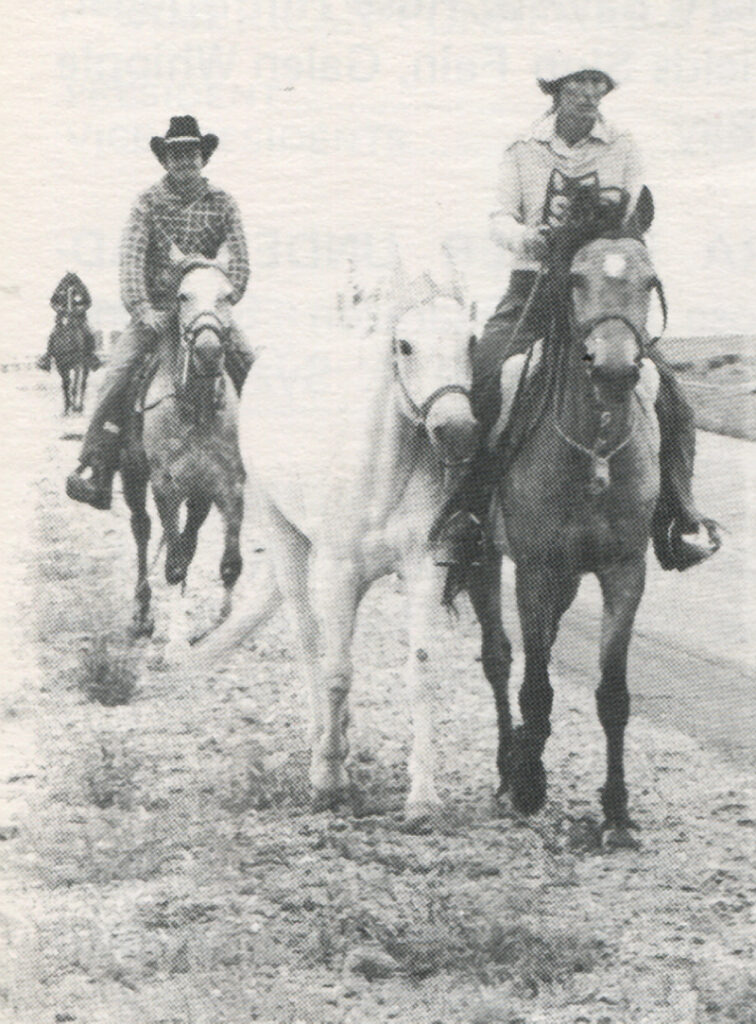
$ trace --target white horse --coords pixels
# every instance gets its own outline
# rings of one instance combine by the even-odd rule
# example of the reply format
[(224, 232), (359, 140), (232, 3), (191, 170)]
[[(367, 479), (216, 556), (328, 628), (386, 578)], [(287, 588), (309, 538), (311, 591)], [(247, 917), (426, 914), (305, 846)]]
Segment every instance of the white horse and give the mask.
[(436, 629), (445, 571), (435, 565), (428, 543), (429, 529), (446, 496), (453, 468), (471, 460), (480, 434), (470, 406), (471, 351), (475, 327), (450, 263), (442, 282), (426, 272), (412, 280), (398, 262), (388, 293), (371, 301), (374, 315), (363, 317), (361, 331), (341, 324), (321, 336), (296, 337), (294, 353), (267, 352), (259, 359), (247, 383), (240, 408), (240, 442), (252, 499), (265, 533), (272, 566), (269, 584), (260, 586), (245, 609), (240, 601), (232, 617), (195, 649), (194, 659), (184, 667), (200, 673), (215, 667), (224, 654), (269, 617), (282, 598), (286, 603), (297, 638), (298, 656), (311, 693), (312, 737), (311, 778), (315, 808), (333, 807), (349, 790), (346, 770), (348, 701), (352, 672), (351, 648), (358, 605), (372, 582), (395, 571), (407, 582), (409, 654), (406, 666), (414, 729), (406, 814), (411, 819), (424, 816), (439, 804), (434, 778), (433, 709), (444, 652)]

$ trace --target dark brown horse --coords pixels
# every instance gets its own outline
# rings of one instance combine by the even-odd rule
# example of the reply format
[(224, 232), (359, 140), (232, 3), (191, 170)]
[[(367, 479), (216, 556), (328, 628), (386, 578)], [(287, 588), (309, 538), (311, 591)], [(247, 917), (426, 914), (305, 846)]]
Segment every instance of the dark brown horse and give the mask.
[(61, 378), (64, 405), (63, 416), (83, 412), (86, 389), (91, 357), (87, 328), (85, 323), (80, 317), (63, 313), (59, 315), (49, 340), (49, 350)]
[[(628, 648), (636, 612), (644, 590), (646, 554), (659, 487), (659, 432), (654, 406), (659, 377), (653, 363), (645, 357), (648, 340), (645, 326), (652, 292), (659, 285), (648, 253), (640, 238), (594, 238), (553, 269), (555, 315), (549, 336), (532, 351), (526, 373), (532, 384), (514, 403), (527, 427), (505, 452), (498, 494), (504, 527), (497, 542), (491, 535), (483, 565), (468, 577), (467, 587), (482, 628), (482, 661), (495, 695), (499, 732), (498, 766), (502, 792), (510, 789), (515, 808), (529, 814), (541, 808), (546, 797), (546, 773), (541, 759), (550, 729), (553, 690), (549, 678), (550, 655), (562, 616), (572, 602), (584, 573), (595, 573), (601, 585), (603, 604), (597, 708), (607, 741), (607, 777), (601, 793), (605, 845), (633, 845), (623, 762), (623, 742), (630, 704), (626, 676)], [(525, 658), (525, 675), (519, 698), (523, 724), (513, 731), (507, 693), (512, 648), (501, 624), (501, 555), (513, 558)]]
[[(158, 368), (141, 401), (141, 430), (133, 430), (122, 459), (121, 469), (124, 497), (131, 511), (131, 527), (137, 544), (138, 568), (133, 625), (134, 635), (150, 635), (153, 628), (147, 554), (151, 525), (145, 505), (149, 481), (162, 524), (166, 546), (165, 575), (174, 595), (166, 655), (169, 659), (180, 656), (189, 641), (188, 626), (182, 588), (195, 553), (199, 530), (213, 505), (219, 509), (225, 523), (225, 547), (219, 570), (225, 590), (221, 616), (229, 614), (232, 591), (243, 566), (238, 543), (243, 513), (243, 485), (245, 476), (239, 452), (237, 422), (238, 397), (224, 363), (231, 320), (231, 287), (222, 265), (214, 260), (177, 254), (177, 303), (175, 313), (162, 336), (157, 354)], [(185, 525), (180, 529), (180, 517), (185, 506)]]

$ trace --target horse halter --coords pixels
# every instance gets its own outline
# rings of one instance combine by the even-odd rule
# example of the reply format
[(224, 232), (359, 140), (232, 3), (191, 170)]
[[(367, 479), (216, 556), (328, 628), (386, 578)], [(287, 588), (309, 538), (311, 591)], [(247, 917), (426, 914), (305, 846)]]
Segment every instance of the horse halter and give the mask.
[[(471, 403), (472, 398), (470, 389), (462, 385), (453, 383), (442, 385), (433, 391), (422, 403), (418, 404), (411, 395), (401, 374), (398, 357), (398, 339), (392, 338), (392, 362), (395, 380), (397, 381), (403, 399), (407, 406), (414, 424), (427, 432), (427, 419), (433, 406), (442, 397), (448, 394), (461, 394)], [(443, 465), (447, 468), (468, 464), (472, 457), (457, 462), (449, 463), (442, 460)]]
[[(224, 355), (230, 328), (226, 327), (214, 311), (201, 311), (187, 324), (182, 327), (180, 333), (180, 345), (183, 353), (179, 383), (180, 388), (183, 392), (188, 385), (191, 365), (196, 340), (200, 333), (208, 330), (215, 334), (221, 346), (221, 350)], [(220, 378), (223, 373), (223, 359), (219, 359), (217, 369), (213, 374), (196, 375), (201, 378)]]
[[(588, 489), (593, 496), (598, 496), (608, 489), (610, 482), (610, 461), (629, 444), (632, 437), (633, 423), (631, 418), (626, 435), (610, 450), (602, 453), (599, 449), (603, 442), (602, 429), (609, 426), (611, 422), (611, 415), (608, 410), (601, 410), (599, 432), (592, 448), (574, 439), (559, 423), (559, 410), (555, 407), (554, 416), (554, 426), (559, 437), (572, 448), (590, 459), (591, 477)], [(604, 323), (615, 321), (623, 324), (632, 332), (637, 344), (637, 353), (635, 364), (639, 374), (640, 364), (648, 347), (656, 342), (658, 337), (648, 343), (644, 331), (623, 314), (617, 313), (600, 314), (586, 322), (577, 325), (573, 308), (570, 303), (569, 314), (569, 325), (571, 338), (579, 341), (585, 351), (583, 358), (589, 362), (586, 372), (590, 379), (593, 375), (593, 365), (585, 347), (585, 342), (595, 329)], [(661, 290), (660, 295), (664, 312), (664, 322), (666, 327), (666, 305)]]

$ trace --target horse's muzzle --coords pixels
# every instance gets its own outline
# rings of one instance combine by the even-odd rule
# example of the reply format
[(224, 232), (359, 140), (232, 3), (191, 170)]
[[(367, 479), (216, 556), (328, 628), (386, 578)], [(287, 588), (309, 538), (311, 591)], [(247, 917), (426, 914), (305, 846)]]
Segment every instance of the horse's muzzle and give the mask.
[(201, 375), (207, 375), (219, 371), (224, 353), (224, 348), (222, 340), (217, 331), (209, 327), (200, 330), (193, 340), (193, 351), (196, 368)]
[(425, 424), (429, 439), (443, 463), (448, 466), (463, 465), (472, 459), (479, 445), (481, 433), (480, 426), (472, 414), (468, 398), (461, 394), (451, 393), (440, 398), (430, 411)]

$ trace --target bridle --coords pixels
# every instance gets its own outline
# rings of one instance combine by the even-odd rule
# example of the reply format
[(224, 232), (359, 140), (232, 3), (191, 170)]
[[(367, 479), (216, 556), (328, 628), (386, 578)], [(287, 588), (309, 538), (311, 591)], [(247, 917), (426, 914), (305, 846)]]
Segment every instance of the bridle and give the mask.
[[(641, 361), (650, 349), (656, 344), (666, 328), (667, 320), (667, 305), (660, 279), (654, 277), (651, 287), (658, 293), (663, 315), (662, 332), (651, 340), (645, 331), (622, 313), (604, 313), (578, 324), (574, 312), (571, 293), (567, 295), (568, 309), (568, 323), (570, 343), (579, 342), (583, 348), (587, 376), (592, 377), (591, 357), (585, 346), (586, 339), (602, 324), (613, 321), (621, 323), (631, 331), (637, 343), (637, 353), (635, 361), (639, 377)], [(559, 419), (559, 402), (554, 408), (554, 427), (560, 438), (572, 448), (591, 459), (591, 479), (588, 491), (595, 496), (604, 492), (610, 484), (610, 461), (631, 442), (634, 426), (634, 417), (631, 413), (626, 435), (608, 451), (600, 451), (605, 439), (602, 431), (611, 424), (611, 415), (607, 409), (601, 411), (599, 432), (592, 448), (584, 445), (571, 436), (562, 426)]]
[[(392, 362), (394, 377), (398, 385), (400, 392), (410, 414), (410, 418), (415, 426), (427, 432), (427, 419), (432, 408), (439, 399), (448, 394), (462, 394), (471, 404), (472, 398), (470, 389), (460, 384), (451, 383), (442, 385), (434, 390), (422, 403), (418, 404), (411, 395), (403, 378), (399, 364), (399, 344), (395, 336), (392, 340)], [(442, 459), (442, 464), (446, 469), (468, 464), (472, 460), (471, 456), (454, 462), (448, 462)]]
[[(201, 311), (187, 324), (180, 329), (180, 363), (178, 388), (181, 393), (185, 393), (189, 383), (189, 379), (194, 353), (195, 342), (200, 333), (208, 330), (215, 334), (221, 346), (223, 357), (225, 354), (230, 328), (225, 326), (214, 311)], [(194, 374), (194, 379), (215, 379), (222, 378), (224, 370), (224, 357), (219, 360), (214, 372), (210, 374)]]

